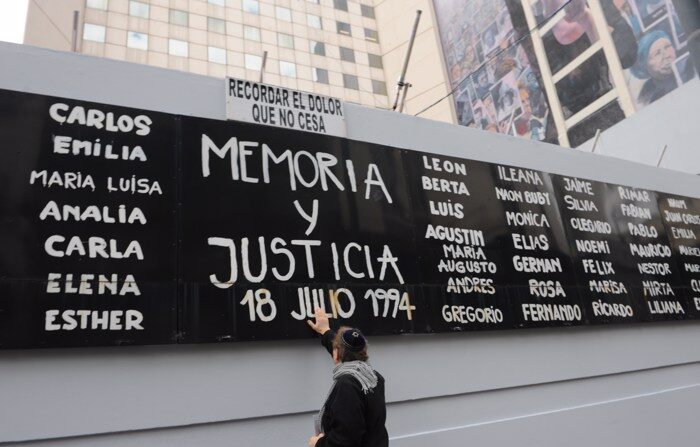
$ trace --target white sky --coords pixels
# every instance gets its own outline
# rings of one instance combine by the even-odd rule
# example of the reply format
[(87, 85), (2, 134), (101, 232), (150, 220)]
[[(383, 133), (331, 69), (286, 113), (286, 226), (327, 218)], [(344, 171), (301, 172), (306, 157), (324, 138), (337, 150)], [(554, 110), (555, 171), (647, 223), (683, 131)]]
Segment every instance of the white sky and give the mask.
[(23, 41), (26, 18), (28, 0), (0, 0), (0, 41), (4, 41), (18, 43), (22, 43)]

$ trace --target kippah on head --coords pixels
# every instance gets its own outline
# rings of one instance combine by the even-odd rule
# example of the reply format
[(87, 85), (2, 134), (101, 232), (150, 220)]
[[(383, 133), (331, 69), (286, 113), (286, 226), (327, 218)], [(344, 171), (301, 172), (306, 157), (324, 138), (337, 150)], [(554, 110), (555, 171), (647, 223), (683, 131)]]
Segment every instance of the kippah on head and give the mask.
[(366, 339), (358, 329), (354, 328), (350, 328), (345, 331), (342, 334), (341, 340), (346, 349), (350, 351), (357, 352), (362, 351), (366, 346)]

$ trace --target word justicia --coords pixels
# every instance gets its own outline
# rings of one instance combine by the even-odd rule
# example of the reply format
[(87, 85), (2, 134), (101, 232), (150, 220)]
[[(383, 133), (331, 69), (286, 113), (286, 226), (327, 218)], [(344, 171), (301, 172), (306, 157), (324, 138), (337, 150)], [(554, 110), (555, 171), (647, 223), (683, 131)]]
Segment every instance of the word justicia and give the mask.
[(335, 242), (325, 243), (319, 240), (295, 239), (290, 241), (277, 237), (267, 240), (263, 235), (252, 242), (245, 236), (239, 241), (240, 253), (233, 238), (211, 237), (207, 240), (209, 246), (221, 247), (228, 250), (228, 276), (224, 279), (220, 279), (214, 274), (210, 275), (210, 282), (218, 288), (229, 288), (239, 280), (239, 265), (245, 282), (256, 283), (264, 282), (270, 275), (277, 281), (289, 281), (297, 272), (306, 279), (315, 279), (319, 255), (324, 259), (330, 254), (334, 280), (355, 278), (359, 279), (384, 281), (390, 279), (404, 285), (404, 279), (399, 267), (399, 258), (393, 254), (389, 246), (385, 245), (378, 251), (369, 246), (356, 243), (339, 244)]

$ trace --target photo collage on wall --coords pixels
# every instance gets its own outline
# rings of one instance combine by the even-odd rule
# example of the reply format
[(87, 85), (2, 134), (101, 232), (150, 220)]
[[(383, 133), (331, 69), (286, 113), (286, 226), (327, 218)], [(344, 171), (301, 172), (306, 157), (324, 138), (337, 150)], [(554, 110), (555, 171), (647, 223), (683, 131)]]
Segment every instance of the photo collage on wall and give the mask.
[(615, 40), (615, 45), (624, 69), (628, 86), (637, 110), (657, 100), (693, 78), (696, 70), (689, 58), (686, 34), (682, 28), (672, 0), (601, 0), (607, 21), (612, 24), (622, 18), (632, 31), (626, 40)]
[(538, 140), (545, 140), (549, 111), (545, 95), (538, 79), (539, 73), (528, 56), (525, 46), (525, 40), (516, 43), (518, 36), (514, 28), (505, 0), (442, 0), (434, 2), (439, 25), (442, 44), (452, 88), (456, 89), (454, 94), (456, 110), (459, 124), (489, 131)]
[[(564, 119), (569, 119), (614, 89), (612, 69), (602, 47), (587, 55), (584, 60), (560, 76), (555, 75), (600, 41), (600, 32), (608, 31), (616, 50), (625, 81), (637, 111), (695, 77), (695, 68), (689, 58), (687, 39), (671, 0), (600, 0), (604, 17), (596, 16), (588, 0), (534, 0), (529, 4), (536, 24), (547, 24), (540, 35), (551, 74), (556, 78), (555, 89)], [(558, 139), (553, 124), (548, 102), (543, 91), (540, 68), (532, 50), (532, 43), (521, 2), (514, 0), (434, 0), (445, 61), (454, 93), (455, 108), (459, 124), (504, 134), (557, 143)], [(592, 137), (597, 130), (605, 130), (626, 117), (618, 100), (578, 120), (578, 124), (568, 129), (569, 144), (574, 148)], [(557, 23), (547, 22), (554, 16)]]

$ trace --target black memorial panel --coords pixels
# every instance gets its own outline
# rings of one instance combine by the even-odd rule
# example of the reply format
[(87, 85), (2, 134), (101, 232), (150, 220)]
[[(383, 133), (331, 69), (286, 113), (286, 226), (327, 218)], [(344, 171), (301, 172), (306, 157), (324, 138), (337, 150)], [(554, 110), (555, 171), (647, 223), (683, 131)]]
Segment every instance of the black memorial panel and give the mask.
[(0, 347), (37, 347), (124, 344), (171, 343), (176, 333), (175, 190), (175, 118), (171, 115), (87, 102), (0, 90), (0, 308)]
[(688, 303), (689, 315), (695, 318), (700, 318), (700, 199), (666, 194), (658, 193), (658, 204), (662, 219), (666, 227), (666, 232), (669, 239), (682, 280), (682, 287)]
[(425, 300), (429, 305), (431, 330), (436, 332), (509, 328), (514, 326), (507, 278), (500, 272), (505, 261), (501, 255), (505, 229), (498, 203), (491, 195), (494, 185), (489, 165), (481, 162), (409, 151), (406, 155), (406, 174), (410, 187), (416, 230), (416, 246), (419, 254), (420, 276)]
[(182, 118), (182, 219), (180, 253), (183, 294), (181, 312), (182, 329), (185, 341), (243, 340), (308, 336), (312, 333), (304, 321), (312, 317), (314, 308), (319, 306), (343, 324), (361, 326), (369, 335), (426, 330), (427, 325), (416, 286), (417, 266), (409, 199), (400, 150), (337, 138), (239, 123), (190, 118)]
[(633, 290), (637, 283), (632, 282), (637, 270), (636, 264), (629, 254), (628, 244), (624, 242), (614, 222), (618, 215), (619, 203), (615, 196), (611, 196), (611, 191), (608, 184), (574, 177), (554, 175), (552, 177), (563, 222), (571, 249), (581, 297), (588, 320), (592, 323), (622, 323), (639, 321), (644, 310), (633, 294)]
[(642, 318), (646, 321), (658, 321), (684, 319), (688, 316), (689, 308), (676, 262), (659, 211), (656, 192), (644, 189), (619, 185), (607, 184), (609, 205), (611, 212), (611, 223), (622, 239), (629, 255), (632, 268), (629, 279), (635, 299), (642, 309)]
[(490, 164), (494, 187), (489, 193), (497, 202), (495, 206), (500, 212), (504, 228), (501, 236), (502, 256), (506, 261), (501, 272), (506, 275), (510, 300), (512, 304), (517, 327), (576, 325), (585, 323), (585, 315), (582, 308), (570, 254), (570, 250), (559, 212), (550, 175), (539, 171), (502, 165)]

